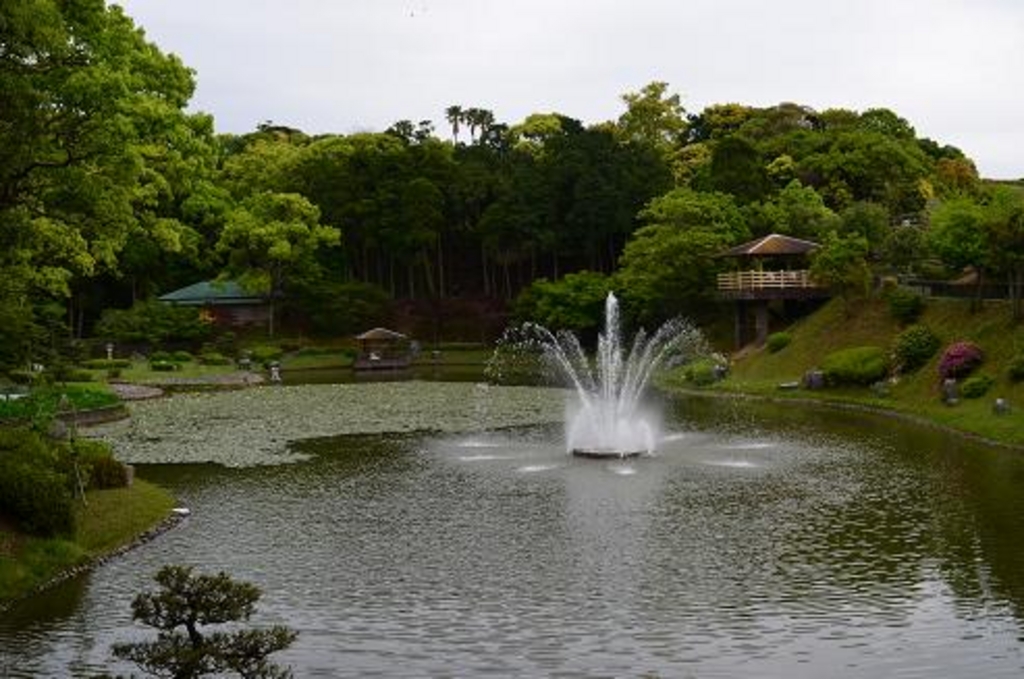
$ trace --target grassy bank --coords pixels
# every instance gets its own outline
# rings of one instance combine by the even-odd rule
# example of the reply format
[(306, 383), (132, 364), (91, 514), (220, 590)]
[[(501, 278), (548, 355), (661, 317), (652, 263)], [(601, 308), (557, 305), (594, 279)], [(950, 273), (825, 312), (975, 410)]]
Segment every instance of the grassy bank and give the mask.
[(130, 488), (89, 491), (86, 495), (86, 504), (80, 504), (76, 513), (76, 531), (73, 539), (43, 539), (19, 534), (10, 523), (0, 521), (0, 604), (26, 595), (68, 569), (104, 555), (132, 541), (168, 517), (174, 505), (174, 498), (163, 489), (141, 480), (136, 480)]
[[(779, 388), (801, 380), (807, 371), (821, 366), (826, 356), (840, 349), (862, 346), (877, 346), (889, 351), (896, 337), (905, 327), (892, 317), (884, 300), (870, 300), (847, 307), (838, 299), (787, 329), (792, 341), (774, 354), (764, 349), (743, 352), (735, 357), (729, 377), (709, 388), (718, 391), (754, 394), (783, 399), (813, 399), (870, 406), (915, 416), (934, 423), (1003, 443), (1024, 446), (1024, 384), (1010, 380), (1006, 370), (1014, 357), (1024, 351), (1024, 325), (1014, 324), (1006, 303), (989, 301), (978, 311), (972, 312), (966, 300), (930, 299), (917, 322), (927, 326), (941, 339), (941, 347), (929, 362), (915, 372), (873, 387), (828, 388), (817, 390)], [(960, 340), (971, 340), (984, 350), (985, 360), (976, 373), (993, 377), (993, 385), (982, 397), (971, 399), (963, 398), (954, 406), (944, 404), (941, 398), (938, 365), (943, 347)], [(679, 371), (669, 376), (665, 383), (669, 388), (689, 386)], [(992, 406), (996, 398), (1006, 399), (1011, 406), (1008, 414), (996, 414)]]

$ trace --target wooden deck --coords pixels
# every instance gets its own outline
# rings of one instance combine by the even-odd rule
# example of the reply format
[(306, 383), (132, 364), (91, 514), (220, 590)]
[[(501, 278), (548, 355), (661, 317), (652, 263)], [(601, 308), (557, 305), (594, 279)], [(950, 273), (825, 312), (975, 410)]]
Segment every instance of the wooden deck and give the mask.
[(747, 270), (719, 274), (717, 278), (717, 287), (720, 295), (729, 299), (755, 300), (760, 299), (806, 299), (830, 296), (827, 288), (813, 281), (808, 270), (767, 271), (755, 270)]
[(408, 368), (411, 364), (411, 357), (407, 356), (397, 356), (376, 358), (368, 356), (359, 356), (353, 363), (353, 369), (360, 371), (375, 370), (402, 370)]

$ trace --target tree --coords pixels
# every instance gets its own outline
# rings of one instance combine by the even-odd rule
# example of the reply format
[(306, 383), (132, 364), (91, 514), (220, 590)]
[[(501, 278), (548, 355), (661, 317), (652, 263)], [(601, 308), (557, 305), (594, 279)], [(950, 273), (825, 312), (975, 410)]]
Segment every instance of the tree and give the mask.
[(975, 270), (977, 282), (974, 304), (975, 308), (980, 304), (984, 275), (988, 267), (990, 253), (983, 224), (984, 215), (982, 206), (971, 197), (961, 196), (940, 203), (933, 210), (930, 219), (931, 224), (928, 234), (928, 244), (947, 266), (957, 269), (971, 267)]
[(286, 648), (296, 639), (298, 633), (279, 625), (264, 629), (242, 629), (208, 632), (205, 628), (214, 625), (247, 622), (254, 611), (261, 592), (255, 585), (234, 580), (222, 572), (215, 575), (194, 575), (191, 567), (170, 565), (162, 568), (154, 578), (161, 588), (158, 592), (142, 592), (132, 601), (133, 619), (160, 630), (156, 641), (115, 644), (113, 650), (115, 657), (136, 663), (144, 672), (175, 679), (189, 679), (206, 675), (233, 672), (245, 678), (284, 678), (292, 674), (267, 660), (270, 655)]
[(569, 330), (595, 337), (603, 318), (605, 299), (611, 290), (612, 280), (604, 274), (588, 271), (581, 271), (573, 274), (568, 274), (558, 281), (550, 281), (545, 278), (537, 279), (517, 297), (515, 308), (515, 317), (523, 322), (530, 321), (543, 325), (553, 330)]
[(274, 334), (274, 300), (282, 294), (287, 277), (305, 267), (315, 269), (316, 265), (313, 255), (319, 247), (338, 245), (340, 241), (340, 230), (319, 224), (320, 210), (299, 194), (262, 192), (253, 195), (232, 212), (217, 244), (217, 248), (228, 255), (227, 274), (236, 276), (244, 288), (268, 295), (271, 310), (269, 334)]
[(644, 142), (666, 154), (682, 142), (688, 126), (684, 108), (678, 94), (667, 95), (668, 83), (655, 81), (646, 85), (638, 92), (633, 92), (622, 95), (621, 99), (628, 108), (618, 119), (618, 127), (623, 137), (628, 140)]
[(827, 285), (848, 304), (851, 300), (868, 294), (871, 280), (871, 273), (866, 260), (868, 252), (868, 240), (861, 235), (843, 236), (833, 233), (828, 233), (821, 247), (813, 253), (810, 272), (815, 281)]
[(985, 232), (992, 265), (1002, 271), (1006, 276), (1014, 321), (1020, 321), (1024, 313), (1024, 231), (1024, 194), (1019, 189), (1008, 187), (998, 187), (993, 189), (982, 211), (982, 222)]
[(154, 225), (166, 231), (174, 222), (145, 219), (150, 213), (158, 217), (175, 190), (182, 190), (195, 168), (188, 165), (200, 158), (199, 146), (210, 131), (209, 116), (191, 116), (182, 112), (194, 89), (192, 73), (175, 57), (162, 54), (117, 6), (100, 1), (12, 0), (0, 4), (0, 92), (4, 92), (0, 115), (0, 270), (4, 279), (21, 283), (15, 294), (44, 293), (66, 298), (75, 279), (115, 270), (125, 242)]
[(616, 278), (616, 288), (622, 291), (623, 306), (636, 321), (653, 326), (673, 316), (682, 314), (693, 315), (702, 311), (713, 298), (716, 287), (716, 274), (721, 270), (721, 261), (714, 256), (730, 246), (750, 237), (745, 221), (732, 196), (722, 193), (706, 193), (680, 188), (652, 200), (639, 216), (646, 225), (634, 233), (624, 248)]

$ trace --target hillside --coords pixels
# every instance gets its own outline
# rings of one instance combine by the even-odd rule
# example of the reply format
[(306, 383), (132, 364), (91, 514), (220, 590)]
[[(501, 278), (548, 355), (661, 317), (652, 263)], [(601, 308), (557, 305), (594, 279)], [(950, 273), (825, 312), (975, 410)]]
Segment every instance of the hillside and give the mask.
[[(930, 299), (918, 322), (927, 326), (942, 340), (941, 348), (926, 365), (909, 375), (903, 375), (879, 388), (780, 389), (779, 385), (799, 381), (807, 371), (819, 366), (827, 355), (839, 349), (872, 345), (889, 350), (903, 326), (892, 317), (884, 300), (871, 300), (857, 303), (848, 309), (840, 300), (834, 300), (812, 315), (792, 325), (787, 331), (792, 337), (791, 344), (773, 354), (766, 349), (748, 350), (735, 355), (729, 378), (711, 388), (716, 390), (754, 393), (783, 398), (809, 398), (858, 403), (923, 417), (932, 422), (1005, 443), (1024, 445), (1024, 382), (1014, 383), (1006, 373), (1014, 355), (1024, 351), (1024, 324), (1013, 325), (1006, 302), (987, 301), (981, 310), (972, 313), (967, 300)], [(943, 348), (958, 340), (973, 340), (984, 352), (984, 361), (976, 373), (994, 377), (994, 384), (984, 396), (974, 399), (962, 398), (954, 407), (942, 403), (937, 369)], [(993, 413), (995, 398), (1005, 398), (1011, 406), (1008, 414)]]

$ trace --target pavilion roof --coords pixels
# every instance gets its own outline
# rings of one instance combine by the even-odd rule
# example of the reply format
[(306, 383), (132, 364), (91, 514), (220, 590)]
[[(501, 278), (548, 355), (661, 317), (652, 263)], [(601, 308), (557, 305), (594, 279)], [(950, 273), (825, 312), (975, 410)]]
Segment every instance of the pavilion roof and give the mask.
[(240, 284), (235, 281), (202, 281), (167, 293), (157, 298), (161, 301), (187, 305), (200, 305), (211, 304), (224, 305), (261, 303), (265, 301), (263, 296), (244, 290)]
[(356, 336), (356, 339), (361, 341), (372, 340), (399, 340), (406, 339), (406, 335), (383, 327), (377, 327)]
[(723, 257), (747, 257), (801, 255), (806, 254), (821, 246), (817, 243), (780, 234), (770, 234), (761, 238), (738, 245), (720, 254)]

